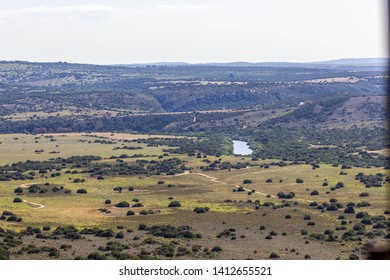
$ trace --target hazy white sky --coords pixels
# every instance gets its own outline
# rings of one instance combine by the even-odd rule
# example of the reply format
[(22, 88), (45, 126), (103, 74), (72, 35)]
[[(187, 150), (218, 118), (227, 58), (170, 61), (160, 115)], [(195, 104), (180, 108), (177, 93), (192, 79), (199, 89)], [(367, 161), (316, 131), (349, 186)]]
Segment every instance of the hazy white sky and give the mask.
[(109, 0), (16, 0), (12, 1), (0, 0), (0, 60), (61, 61), (104, 64), (153, 62), (164, 61), (208, 62), (249, 61), (253, 62), (268, 61), (315, 61), (356, 57), (387, 57), (386, 37), (386, 11), (385, 0), (211, 0)]

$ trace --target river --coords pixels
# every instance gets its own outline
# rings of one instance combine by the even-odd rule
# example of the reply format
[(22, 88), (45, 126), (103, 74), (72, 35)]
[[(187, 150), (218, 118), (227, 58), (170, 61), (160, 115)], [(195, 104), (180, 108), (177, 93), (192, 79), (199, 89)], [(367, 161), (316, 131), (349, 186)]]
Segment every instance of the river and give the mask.
[(236, 155), (251, 155), (253, 151), (254, 150), (250, 149), (248, 144), (247, 143), (247, 142), (235, 140), (233, 140), (233, 149), (234, 149), (233, 153)]

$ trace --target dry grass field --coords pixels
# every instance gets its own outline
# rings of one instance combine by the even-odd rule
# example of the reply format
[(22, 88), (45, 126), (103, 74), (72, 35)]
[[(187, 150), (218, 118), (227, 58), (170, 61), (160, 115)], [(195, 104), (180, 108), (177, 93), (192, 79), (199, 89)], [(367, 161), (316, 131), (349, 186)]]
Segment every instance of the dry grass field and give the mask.
[[(386, 229), (382, 229), (383, 235), (359, 235), (356, 240), (349, 241), (342, 238), (344, 233), (350, 230), (361, 221), (355, 214), (344, 214), (348, 203), (354, 203), (356, 212), (366, 212), (373, 217), (383, 215), (388, 208), (389, 182), (383, 183), (381, 187), (367, 188), (354, 177), (361, 172), (367, 175), (387, 172), (381, 168), (353, 168), (345, 170), (321, 163), (320, 168), (313, 169), (311, 165), (299, 164), (283, 166), (272, 165), (273, 160), (262, 160), (254, 162), (248, 168), (204, 172), (199, 168), (206, 165), (201, 159), (183, 154), (165, 155), (162, 159), (180, 158), (191, 170), (175, 175), (159, 175), (105, 176), (103, 181), (82, 172), (85, 168), (75, 168), (66, 173), (67, 169), (60, 170), (60, 176), (50, 176), (54, 171), (44, 174), (36, 174), (33, 180), (0, 181), (0, 211), (10, 211), (18, 217), (22, 217), (23, 221), (18, 223), (0, 220), (0, 227), (18, 232), (29, 226), (41, 228), (50, 226), (49, 234), (58, 226), (73, 225), (79, 230), (96, 227), (125, 233), (122, 239), (88, 236), (77, 240), (61, 239), (38, 239), (33, 236), (23, 237), (23, 244), (58, 247), (64, 244), (73, 246), (68, 250), (60, 250), (60, 259), (86, 258), (91, 252), (99, 251), (103, 256), (105, 251), (97, 249), (112, 240), (128, 246), (120, 252), (126, 252), (129, 256), (167, 258), (267, 259), (272, 252), (284, 259), (347, 259), (354, 254), (364, 259), (362, 248), (368, 241), (378, 247), (386, 245)], [(99, 133), (87, 136), (81, 133), (50, 135), (0, 135), (0, 166), (26, 160), (42, 161), (59, 157), (66, 158), (77, 155), (94, 155), (103, 157), (100, 162), (114, 165), (116, 161), (111, 156), (143, 154), (150, 157), (122, 159), (124, 163), (135, 164), (138, 159), (161, 160), (164, 146), (154, 147), (132, 142), (125, 145), (143, 147), (139, 150), (112, 150), (123, 144), (120, 139), (130, 140), (151, 137), (151, 135), (139, 135)], [(154, 237), (145, 231), (137, 229), (140, 224), (153, 225), (191, 226), (194, 231), (201, 234), (203, 238), (191, 239)], [(27, 193), (27, 188), (34, 184), (50, 187), (61, 186), (70, 192)], [(49, 258), (43, 251), (33, 254), (17, 253), (21, 246), (9, 250), (13, 259), (31, 259)], [(308, 206), (312, 202), (331, 204), (331, 199), (343, 206), (333, 212)], [(229, 156), (208, 157), (209, 161), (250, 162), (250, 157)], [(170, 245), (176, 249), (174, 256), (156, 253), (160, 247)], [(127, 200), (132, 206), (136, 202), (142, 203), (142, 207), (117, 208), (114, 204)], [(292, 199), (283, 199), (276, 197), (280, 192), (296, 194)], [(114, 144), (94, 143), (95, 139), (118, 141)], [(199, 214), (194, 212), (195, 207), (209, 207), (208, 211)], [(374, 223), (365, 225), (365, 232), (375, 232)], [(173, 201), (179, 201), (182, 206), (173, 208), (167, 206)], [(22, 195), (15, 195), (14, 190), (19, 187), (25, 190)], [(315, 237), (331, 229), (332, 234), (325, 234), (323, 239)], [(344, 184), (343, 188), (331, 189), (340, 181)], [(23, 203), (12, 203), (15, 197), (23, 198)], [(124, 188), (120, 193), (112, 189), (119, 186)], [(86, 189), (86, 194), (76, 193), (80, 189)], [(125, 216), (131, 208), (135, 215)], [(367, 206), (355, 206), (363, 202), (369, 202)], [(199, 244), (202, 250), (192, 249)], [(236, 190), (241, 186), (245, 189), (241, 192)], [(75, 183), (74, 179), (81, 179), (81, 183)], [(104, 204), (107, 199), (111, 200), (111, 204)], [(340, 171), (346, 171), (346, 175), (340, 175)], [(311, 195), (316, 189), (319, 195)], [(365, 191), (369, 196), (360, 196)], [(114, 258), (109, 253), (106, 258)], [(128, 186), (135, 189), (129, 192)], [(244, 180), (251, 180), (245, 185)], [(297, 183), (298, 178), (304, 182)]]

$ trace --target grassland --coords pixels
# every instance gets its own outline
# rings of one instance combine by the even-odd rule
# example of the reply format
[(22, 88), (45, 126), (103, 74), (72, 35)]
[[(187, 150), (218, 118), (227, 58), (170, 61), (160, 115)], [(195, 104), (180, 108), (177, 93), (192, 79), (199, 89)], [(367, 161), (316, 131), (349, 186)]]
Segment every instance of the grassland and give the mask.
[[(381, 187), (366, 188), (363, 184), (355, 179), (355, 175), (361, 172), (367, 175), (387, 172), (381, 168), (353, 168), (344, 170), (339, 167), (322, 164), (317, 169), (307, 164), (289, 164), (282, 167), (269, 160), (252, 161), (249, 157), (226, 155), (220, 157), (208, 156), (209, 162), (250, 162), (248, 168), (202, 172), (201, 167), (206, 165), (203, 158), (181, 154), (163, 155), (164, 146), (150, 147), (142, 143), (123, 143), (124, 139), (130, 140), (151, 137), (150, 135), (137, 135), (102, 133), (88, 135), (81, 133), (48, 135), (0, 135), (0, 164), (4, 165), (27, 160), (41, 161), (58, 157), (66, 158), (77, 155), (93, 155), (102, 157), (101, 162), (115, 165), (118, 161), (111, 156), (143, 154), (143, 158), (124, 158), (121, 163), (136, 164), (136, 160), (143, 159), (159, 161), (171, 158), (180, 158), (190, 170), (174, 175), (161, 175), (104, 176), (104, 180), (99, 180), (88, 173), (83, 173), (84, 168), (66, 168), (60, 171), (60, 176), (51, 176), (56, 170), (43, 174), (36, 173), (33, 180), (0, 181), (0, 210), (9, 211), (22, 218), (22, 222), (8, 222), (0, 219), (0, 228), (21, 232), (28, 226), (42, 228), (50, 225), (49, 233), (59, 226), (74, 225), (78, 230), (94, 227), (124, 232), (124, 237), (116, 240), (128, 245), (124, 250), (129, 256), (140, 258), (154, 257), (161, 258), (175, 258), (266, 259), (273, 252), (286, 259), (301, 259), (305, 258), (324, 259), (348, 258), (354, 254), (363, 259), (365, 246), (368, 241), (378, 247), (385, 246), (389, 228), (375, 230), (373, 224), (365, 225), (365, 233), (383, 231), (381, 235), (359, 235), (356, 240), (347, 240), (342, 236), (362, 221), (353, 214), (343, 214), (348, 203), (368, 202), (369, 206), (355, 207), (356, 212), (367, 212), (370, 217), (383, 216), (388, 207), (389, 182), (383, 182)], [(24, 244), (58, 247), (62, 244), (73, 245), (73, 250), (63, 250), (59, 257), (65, 259), (84, 258), (108, 242), (106, 238), (87, 236), (80, 240), (56, 239), (38, 239), (28, 235), (22, 238)], [(155, 243), (145, 242), (151, 235), (138, 229), (139, 224), (180, 226), (188, 225), (202, 235), (202, 239), (169, 239), (154, 237)], [(43, 251), (33, 254), (23, 253), (21, 246), (10, 249), (12, 259), (49, 258)], [(29, 193), (27, 188), (33, 184), (50, 187), (60, 186), (72, 192)], [(322, 210), (308, 206), (312, 202), (329, 204), (332, 198), (343, 206), (335, 211)], [(171, 256), (157, 253), (159, 247), (171, 244), (174, 240), (175, 254)], [(134, 200), (141, 202), (143, 207), (119, 208), (114, 205), (124, 200), (134, 205)], [(276, 196), (281, 192), (287, 193), (294, 192), (295, 197), (291, 199), (281, 199)], [(125, 144), (143, 149), (134, 150), (112, 149)], [(208, 207), (209, 211), (198, 214), (193, 211), (197, 207)], [(182, 205), (176, 208), (168, 207), (171, 201), (179, 201)], [(15, 195), (14, 190), (19, 187), (24, 189), (23, 195)], [(227, 229), (233, 230), (226, 236), (216, 237)], [(331, 190), (338, 182), (342, 182), (345, 187)], [(12, 203), (15, 197), (23, 198), (23, 203)], [(112, 144), (103, 144), (94, 140), (111, 140)], [(323, 233), (331, 229), (333, 241), (329, 241), (329, 235)], [(186, 253), (180, 254), (179, 246), (186, 248)], [(119, 186), (123, 187), (121, 193), (112, 189)], [(80, 189), (88, 190), (86, 194), (76, 193)], [(201, 246), (201, 251), (191, 250), (197, 245)], [(125, 216), (131, 208), (135, 215)], [(251, 180), (251, 184), (243, 184), (243, 180)], [(236, 191), (242, 185), (246, 191)], [(320, 195), (310, 195), (316, 189)], [(340, 221), (346, 221), (344, 227), (340, 227)], [(366, 197), (359, 196), (364, 192), (369, 193)], [(210, 250), (217, 246), (223, 250)], [(107, 199), (111, 200), (111, 204), (104, 204)], [(305, 215), (310, 215), (310, 220), (304, 219)], [(116, 256), (105, 254), (109, 259)], [(324, 239), (314, 237), (322, 234)], [(80, 183), (75, 183), (75, 179), (80, 179)], [(135, 190), (129, 191), (130, 185)], [(304, 182), (297, 183), (298, 178)], [(340, 175), (343, 170), (347, 174)]]

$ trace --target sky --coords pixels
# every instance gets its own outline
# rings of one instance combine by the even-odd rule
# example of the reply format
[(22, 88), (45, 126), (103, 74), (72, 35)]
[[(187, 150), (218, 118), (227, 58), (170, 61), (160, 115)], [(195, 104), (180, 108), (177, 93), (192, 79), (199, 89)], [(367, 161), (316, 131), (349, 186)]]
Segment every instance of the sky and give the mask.
[(388, 57), (387, 48), (387, 25), (385, 0), (206, 0), (77, 0), (0, 0), (0, 60), (55, 61), (101, 64), (121, 64), (183, 61), (191, 63), (244, 61), (253, 62), (301, 62), (320, 61), (344, 58)]

